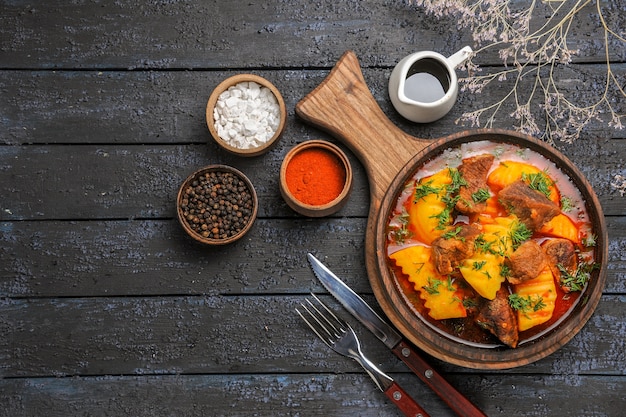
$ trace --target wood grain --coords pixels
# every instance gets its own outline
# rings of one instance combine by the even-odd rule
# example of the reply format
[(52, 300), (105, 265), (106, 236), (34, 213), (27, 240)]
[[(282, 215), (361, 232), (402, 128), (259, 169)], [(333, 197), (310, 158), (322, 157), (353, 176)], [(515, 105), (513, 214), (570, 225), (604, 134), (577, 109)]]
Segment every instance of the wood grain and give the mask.
[[(329, 416), (351, 417), (357, 414), (364, 417), (401, 416), (386, 398), (370, 387), (368, 377), (361, 374), (320, 373), (313, 379), (306, 375), (270, 374), (256, 375), (153, 375), (58, 378), (40, 379), (35, 382), (27, 380), (0, 380), (0, 400), (11, 409), (16, 417), (21, 417), (45, 414), (51, 417), (63, 417), (80, 411), (92, 416), (127, 415), (151, 417), (155, 415), (198, 417), (209, 415), (222, 416), (252, 416), (257, 415), (292, 416), (296, 413), (322, 417)], [(625, 399), (626, 384), (621, 377), (571, 376), (564, 379), (558, 376), (506, 375), (487, 374), (474, 376), (451, 375), (453, 382), (466, 392), (474, 392), (473, 399), (481, 405), (488, 415), (552, 415), (575, 416), (602, 413), (605, 408), (594, 405), (597, 398), (610, 409), (618, 410)], [(420, 398), (421, 404), (435, 416), (448, 417), (455, 416), (439, 400), (421, 387), (415, 385), (410, 392)], [(409, 374), (391, 374), (404, 385), (410, 387), (413, 380)], [(552, 393), (548, 387), (556, 385), (568, 388)], [(329, 391), (336, 392), (336, 398), (329, 400)], [(579, 401), (570, 401), (573, 396)]]
[[(460, 94), (455, 107), (441, 121), (423, 125), (409, 123), (395, 112), (387, 95), (387, 81), (394, 64), (407, 54), (427, 48), (448, 55), (473, 42), (469, 31), (451, 30), (457, 22), (432, 18), (407, 1), (350, 1), (270, 0), (266, 2), (189, 2), (137, 1), (53, 2), (4, 1), (0, 6), (0, 392), (0, 416), (78, 415), (195, 416), (374, 416), (399, 414), (358, 368), (315, 341), (293, 314), (293, 308), (308, 292), (324, 293), (306, 263), (306, 252), (312, 251), (380, 311), (366, 276), (364, 235), (370, 205), (368, 177), (356, 154), (327, 133), (313, 127), (294, 114), (296, 104), (323, 81), (345, 50), (356, 51), (368, 89), (385, 116), (404, 133), (430, 142), (470, 127), (454, 123), (462, 114), (508, 92), (514, 80), (500, 81), (488, 95)], [(522, 415), (526, 416), (619, 415), (625, 402), (624, 299), (626, 292), (626, 204), (611, 184), (616, 174), (624, 175), (626, 132), (611, 128), (605, 120), (594, 120), (575, 144), (557, 143), (557, 147), (578, 165), (600, 198), (610, 232), (607, 285), (598, 309), (582, 332), (552, 356), (512, 371), (473, 371), (431, 359), (449, 381), (490, 415)], [(259, 218), (246, 238), (226, 248), (208, 251), (187, 238), (175, 219), (174, 199), (181, 180), (208, 163), (224, 163), (242, 170), (254, 182), (260, 199)], [(243, 160), (222, 150), (212, 141), (203, 116), (210, 92), (224, 79), (245, 72), (259, 74), (276, 85), (286, 101), (287, 123), (278, 145), (263, 156)], [(345, 149), (354, 169), (353, 191), (346, 207), (328, 219), (304, 219), (290, 210), (279, 195), (278, 174), (282, 158), (292, 146), (309, 139), (327, 139)], [(582, 103), (594, 101), (604, 84), (602, 36), (591, 5), (573, 27), (569, 40), (580, 52), (570, 65), (559, 69), (558, 85)], [(453, 416), (450, 410), (375, 338), (356, 325), (367, 354), (411, 392), (433, 416)], [(613, 28), (626, 27), (621, 0), (602, 1)], [(618, 79), (626, 72), (626, 45), (612, 42), (610, 52)], [(481, 65), (501, 69), (501, 59), (495, 50), (476, 57)], [(493, 126), (510, 129), (512, 108), (506, 105)], [(532, 79), (526, 78), (520, 88), (532, 89)], [(613, 104), (623, 112), (624, 101)]]
[[(108, 375), (124, 375), (268, 373), (362, 372), (358, 365), (336, 354), (314, 336), (294, 311), (306, 295), (233, 295), (208, 294), (191, 296), (149, 297), (145, 296), (32, 299), (7, 300), (2, 302), (2, 329), (5, 336), (0, 342), (0, 353), (5, 359), (1, 370), (3, 378), (24, 378)], [(623, 375), (626, 349), (613, 335), (623, 331), (626, 318), (626, 295), (605, 295), (599, 305), (597, 313), (573, 340), (551, 356), (532, 365), (508, 373), (571, 375), (575, 369), (577, 375)], [(380, 342), (362, 327), (355, 326), (366, 353), (383, 371), (409, 373), (408, 369)], [(466, 369), (452, 366), (430, 358), (434, 365), (453, 373), (471, 373)], [(328, 296), (323, 296), (334, 308), (337, 304)], [(338, 309), (351, 324), (357, 322)], [(415, 375), (415, 384), (421, 384)]]
[[(313, 250), (349, 285), (359, 293), (372, 293), (365, 275), (363, 234), (367, 220), (363, 217), (351, 218), (342, 217), (321, 220), (299, 219), (257, 219), (246, 240), (225, 248), (204, 248), (187, 238), (175, 219), (161, 220), (0, 222), (0, 251), (3, 261), (0, 265), (0, 297), (54, 297), (159, 295), (238, 294), (307, 294), (311, 291), (320, 292), (323, 288), (311, 272), (306, 261), (306, 252)], [(610, 243), (608, 276), (605, 292), (613, 295), (626, 293), (626, 262), (621, 255), (626, 249), (626, 220), (622, 217), (608, 218)]]
[[(402, 1), (349, 1), (338, 4), (311, 2), (307, 0), (276, 0), (270, 3), (250, 2), (244, 5), (216, 0), (199, 3), (173, 3), (145, 0), (138, 4), (131, 0), (126, 0), (95, 6), (89, 3), (67, 4), (58, 1), (39, 7), (20, 2), (3, 3), (3, 23), (0, 27), (0, 68), (90, 69), (117, 68), (132, 70), (209, 68), (314, 67), (331, 67), (347, 48), (355, 50), (367, 66), (393, 66), (401, 57), (425, 48), (449, 55), (473, 42), (469, 31), (456, 30), (457, 22), (453, 19), (436, 19), (427, 16), (417, 7)], [(571, 48), (581, 51), (573, 58), (578, 62), (595, 63), (604, 58), (604, 50), (599, 41), (604, 37), (598, 24), (594, 4), (590, 4), (579, 16), (568, 38)], [(609, 25), (616, 31), (626, 26), (621, 0), (603, 1)], [(502, 64), (495, 49), (480, 59), (482, 65)], [(610, 52), (615, 61), (623, 61), (626, 57), (623, 47), (615, 43)], [(539, 16), (546, 15), (552, 5), (541, 3), (535, 5)]]

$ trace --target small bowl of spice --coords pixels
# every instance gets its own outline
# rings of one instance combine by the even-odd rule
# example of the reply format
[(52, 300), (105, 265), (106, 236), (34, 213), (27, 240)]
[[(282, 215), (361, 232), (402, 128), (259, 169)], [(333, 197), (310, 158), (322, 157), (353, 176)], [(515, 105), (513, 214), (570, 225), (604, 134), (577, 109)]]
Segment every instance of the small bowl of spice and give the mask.
[(241, 156), (255, 156), (263, 154), (271, 148), (282, 134), (286, 120), (286, 109), (284, 101), (278, 89), (270, 82), (262, 77), (252, 74), (239, 74), (228, 78), (219, 84), (212, 93), (209, 98), (206, 109), (206, 117), (207, 125), (212, 136), (221, 147), (234, 154)]
[(321, 140), (310, 140), (295, 146), (288, 152), (282, 163), (280, 173), (280, 188), (282, 196), (290, 208), (303, 215), (310, 217), (323, 217), (335, 213), (345, 206), (350, 194), (352, 186), (352, 169), (348, 158), (340, 148), (329, 142)]
[(179, 190), (177, 198), (177, 215), (180, 223), (185, 231), (194, 239), (199, 242), (210, 245), (223, 245), (236, 241), (248, 232), (256, 218), (258, 207), (257, 195), (251, 182), (243, 173), (232, 167), (225, 165), (210, 165), (196, 171), (185, 180)]

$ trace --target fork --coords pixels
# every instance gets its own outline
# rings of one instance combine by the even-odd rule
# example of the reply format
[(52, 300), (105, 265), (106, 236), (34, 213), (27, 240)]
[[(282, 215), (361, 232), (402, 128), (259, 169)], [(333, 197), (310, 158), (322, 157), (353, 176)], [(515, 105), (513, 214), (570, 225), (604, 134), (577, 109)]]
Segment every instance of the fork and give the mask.
[(305, 304), (301, 302), (302, 312), (296, 308), (298, 314), (321, 340), (334, 351), (342, 355), (356, 360), (372, 378), (379, 389), (408, 417), (429, 417), (429, 414), (390, 377), (373, 364), (361, 351), (360, 343), (352, 327), (338, 317), (316, 296), (312, 294), (315, 304), (307, 298)]

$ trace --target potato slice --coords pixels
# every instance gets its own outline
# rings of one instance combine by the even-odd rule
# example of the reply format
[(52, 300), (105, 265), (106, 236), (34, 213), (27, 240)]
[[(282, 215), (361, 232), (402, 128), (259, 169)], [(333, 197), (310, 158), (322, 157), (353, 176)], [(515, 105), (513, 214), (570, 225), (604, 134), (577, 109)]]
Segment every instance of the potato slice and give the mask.
[(513, 226), (517, 220), (515, 216), (494, 218), (492, 223), (483, 224), (483, 233), (475, 239), (475, 250), (473, 255), (465, 260), (460, 267), (460, 271), (467, 283), (471, 285), (478, 294), (489, 300), (493, 300), (505, 279), (501, 273), (505, 257), (510, 255), (513, 251), (510, 235)]
[(505, 279), (501, 275), (501, 257), (490, 253), (478, 253), (473, 256), (465, 260), (459, 269), (466, 282), (471, 285), (478, 294), (484, 298), (491, 300), (495, 299), (497, 293)]
[(499, 166), (494, 169), (488, 176), (487, 183), (495, 193), (518, 180), (522, 179), (526, 176), (527, 178), (525, 182), (529, 182), (528, 176), (542, 174), (547, 178), (548, 182), (547, 189), (549, 193), (548, 198), (560, 207), (560, 194), (553, 179), (545, 172), (534, 166), (527, 163), (515, 161), (502, 161)]
[(545, 268), (536, 278), (514, 286), (514, 294), (523, 300), (527, 300), (527, 307), (522, 309), (517, 309), (519, 331), (524, 331), (536, 326), (544, 323), (550, 320), (553, 314), (556, 304), (557, 292), (553, 276), (550, 268)]
[(429, 245), (438, 237), (447, 231), (453, 218), (446, 216), (447, 204), (442, 200), (446, 193), (446, 186), (453, 181), (447, 168), (431, 176), (422, 179), (417, 185), (413, 200), (408, 209), (409, 217), (409, 228), (414, 234), (417, 239), (424, 243)]
[(390, 255), (391, 259), (395, 261), (402, 271), (414, 285), (414, 289), (418, 291), (420, 298), (424, 301), (424, 305), (429, 311), (428, 315), (437, 320), (466, 317), (467, 313), (461, 299), (457, 294), (458, 287), (456, 283), (451, 281), (447, 277), (439, 275), (431, 258), (432, 252), (431, 248), (417, 245), (405, 248)]
[(561, 213), (543, 225), (539, 231), (544, 234), (556, 237), (564, 238), (569, 240), (576, 244), (580, 244), (579, 230), (572, 220), (565, 214)]

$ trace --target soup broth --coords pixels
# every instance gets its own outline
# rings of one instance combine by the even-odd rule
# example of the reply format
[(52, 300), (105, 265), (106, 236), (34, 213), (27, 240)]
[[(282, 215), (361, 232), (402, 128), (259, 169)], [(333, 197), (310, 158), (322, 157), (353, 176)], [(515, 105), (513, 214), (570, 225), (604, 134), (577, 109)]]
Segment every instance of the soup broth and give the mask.
[[(534, 151), (514, 145), (482, 141), (470, 143), (445, 151), (419, 168), (405, 184), (388, 219), (386, 245), (389, 268), (406, 302), (425, 323), (447, 337), (468, 344), (488, 348), (506, 345), (516, 347), (542, 336), (558, 325), (580, 301), (595, 265), (594, 232), (581, 194), (569, 178), (551, 161)], [(542, 194), (537, 200), (550, 206), (554, 212), (538, 225), (524, 217), (524, 210), (515, 204), (505, 203), (507, 190), (523, 182), (532, 192)], [(475, 181), (468, 182), (459, 172), (466, 172), (467, 162), (478, 157), (492, 161), (485, 173), (484, 183), (468, 202), (468, 206), (484, 207), (479, 211), (465, 210), (459, 203), (462, 188), (471, 189)], [(511, 262), (518, 257), (518, 248), (537, 246), (550, 262), (536, 266), (536, 271), (522, 282), (511, 274)], [(500, 299), (505, 299), (509, 307), (501, 306), (517, 328), (515, 343), (510, 343), (484, 319), (485, 311)], [(574, 247), (575, 265), (556, 262), (548, 248), (556, 242)], [(467, 252), (449, 265), (441, 262), (442, 247), (446, 251), (455, 241), (458, 245), (452, 250)], [(517, 275), (519, 267), (512, 264), (513, 272)], [(473, 230), (472, 234), (464, 235), (467, 230)]]

